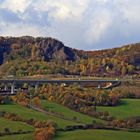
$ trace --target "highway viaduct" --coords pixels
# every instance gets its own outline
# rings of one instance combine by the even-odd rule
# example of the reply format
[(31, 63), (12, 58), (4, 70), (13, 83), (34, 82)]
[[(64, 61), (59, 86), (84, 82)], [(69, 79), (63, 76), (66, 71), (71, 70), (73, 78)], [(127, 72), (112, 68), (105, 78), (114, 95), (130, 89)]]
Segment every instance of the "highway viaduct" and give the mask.
[(57, 85), (62, 84), (71, 84), (75, 83), (80, 84), (97, 83), (98, 83), (98, 87), (96, 88), (100, 88), (102, 86), (99, 86), (103, 83), (110, 83), (110, 85), (114, 85), (119, 83), (123, 80), (114, 79), (110, 80), (105, 79), (105, 80), (98, 79), (100, 80), (97, 79), (91, 80), (86, 79), (88, 80), (77, 79), (73, 79), (57, 80), (41, 79), (0, 79), (0, 84), (4, 84), (4, 87), (3, 91), (6, 91), (8, 89), (8, 85), (12, 86), (11, 87), (10, 93), (13, 94), (15, 94), (15, 88), (17, 84), (23, 85), (21, 84), (27, 83), (29, 85), (34, 85), (36, 91), (38, 87), (38, 86), (42, 84), (59, 84)]

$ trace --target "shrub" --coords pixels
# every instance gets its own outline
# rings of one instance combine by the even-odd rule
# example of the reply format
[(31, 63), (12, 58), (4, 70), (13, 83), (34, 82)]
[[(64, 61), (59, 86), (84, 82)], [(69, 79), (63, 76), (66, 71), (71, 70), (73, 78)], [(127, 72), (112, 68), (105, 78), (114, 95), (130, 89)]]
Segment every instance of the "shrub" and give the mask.
[(51, 125), (48, 126), (43, 128), (36, 128), (34, 135), (35, 140), (52, 140), (53, 137), (55, 133), (55, 128)]

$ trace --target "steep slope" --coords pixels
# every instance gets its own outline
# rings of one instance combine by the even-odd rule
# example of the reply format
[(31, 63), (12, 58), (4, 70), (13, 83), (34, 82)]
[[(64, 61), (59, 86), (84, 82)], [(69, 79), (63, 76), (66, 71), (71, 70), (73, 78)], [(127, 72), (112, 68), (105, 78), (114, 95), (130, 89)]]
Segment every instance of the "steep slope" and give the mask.
[(137, 43), (133, 44), (129, 44), (121, 47), (109, 49), (96, 51), (87, 51), (88, 57), (91, 58), (117, 58), (122, 59), (122, 60), (134, 65), (140, 65), (140, 43)]
[(55, 39), (51, 38), (44, 38), (40, 37), (34, 38), (29, 36), (25, 36), (23, 37), (0, 37), (0, 64), (2, 64), (4, 59), (9, 60), (11, 60), (19, 58), (23, 58), (40, 59), (44, 59), (45, 61), (49, 61), (53, 59), (58, 60), (69, 60), (73, 61), (77, 58), (76, 51), (68, 47), (64, 46), (65, 45), (61, 42)]
[(52, 38), (47, 38), (39, 37), (35, 38), (30, 36), (25, 36), (21, 37), (0, 37), (0, 75), (8, 75), (12, 74), (13, 75), (24, 76), (35, 75), (58, 74), (58, 73), (66, 75), (66, 74), (75, 75), (80, 75), (103, 76), (118, 76), (133, 75), (140, 76), (140, 43), (130, 44), (117, 48), (108, 49), (96, 51), (86, 51), (73, 49), (65, 46), (62, 42)]
[(104, 50), (94, 51), (89, 51), (87, 52), (89, 60), (90, 59), (92, 59), (99, 63), (97, 67), (97, 71), (96, 72), (101, 74), (104, 75), (114, 75), (118, 76), (130, 74), (130, 75), (135, 74), (140, 74), (140, 43), (136, 43), (134, 44), (130, 44), (117, 48), (108, 49)]

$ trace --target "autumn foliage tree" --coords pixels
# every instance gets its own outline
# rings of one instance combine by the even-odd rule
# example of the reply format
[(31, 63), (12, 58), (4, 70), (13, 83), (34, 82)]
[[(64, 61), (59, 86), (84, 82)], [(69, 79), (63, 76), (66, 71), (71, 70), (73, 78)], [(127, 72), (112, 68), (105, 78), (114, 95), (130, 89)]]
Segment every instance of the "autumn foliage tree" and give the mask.
[(32, 104), (33, 105), (39, 107), (41, 106), (41, 102), (39, 98), (40, 97), (35, 97), (31, 100)]
[(26, 96), (26, 94), (22, 92), (18, 92), (15, 96), (11, 97), (13, 101), (21, 105), (27, 106), (29, 102), (29, 100)]
[(54, 129), (53, 125), (49, 124), (41, 128), (37, 128), (35, 129), (34, 138), (36, 140), (52, 140), (52, 139), (55, 134), (55, 127)]

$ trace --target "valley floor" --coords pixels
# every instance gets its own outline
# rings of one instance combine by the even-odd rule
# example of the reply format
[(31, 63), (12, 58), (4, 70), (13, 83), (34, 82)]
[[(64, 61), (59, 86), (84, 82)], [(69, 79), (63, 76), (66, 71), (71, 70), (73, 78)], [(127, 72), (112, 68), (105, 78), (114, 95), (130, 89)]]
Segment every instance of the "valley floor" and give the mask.
[(117, 118), (127, 118), (131, 117), (140, 116), (140, 99), (121, 99), (121, 104), (117, 106), (113, 107), (115, 106), (111, 107), (102, 107), (104, 106), (97, 107), (97, 111), (107, 111), (113, 116)]
[(53, 139), (56, 140), (139, 140), (140, 138), (140, 133), (125, 132), (119, 131), (103, 130), (79, 130), (77, 131), (66, 132), (60, 133)]
[[(140, 133), (124, 132), (119, 131), (103, 130), (79, 130), (77, 131), (63, 132), (59, 133), (55, 136), (54, 140), (139, 140), (140, 138)], [(15, 140), (16, 137), (16, 140), (33, 140), (33, 134), (23, 134), (21, 135), (16, 135), (0, 137), (0, 140)]]
[[(103, 130), (99, 130), (93, 129), (95, 130), (79, 130), (62, 132), (58, 132), (54, 138), (54, 140), (139, 140), (140, 138), (140, 133), (129, 132), (121, 131)], [(20, 116), (21, 116), (26, 119), (30, 119), (33, 118), (37, 120), (41, 120), (44, 121), (50, 119), (54, 121), (58, 124), (58, 126), (62, 128), (68, 125), (74, 125), (77, 123), (73, 121), (64, 120), (56, 117), (46, 115), (41, 112), (38, 112), (34, 110), (26, 108), (22, 106), (16, 104), (12, 104), (10, 105), (0, 105), (0, 111), (13, 112)], [(119, 118), (125, 118), (135, 116), (140, 116), (140, 109), (139, 111), (140, 104), (140, 100), (138, 99), (123, 99), (120, 101), (122, 101), (121, 105), (120, 105), (116, 107), (97, 107), (97, 110), (104, 111), (108, 111), (110, 114)], [(42, 106), (47, 110), (62, 114), (65, 117), (71, 119), (75, 116), (83, 123), (89, 123), (95, 120), (98, 122), (104, 122), (97, 119), (93, 118), (74, 111), (60, 105), (48, 101), (42, 100)], [(29, 131), (33, 131), (34, 129), (30, 126), (21, 122), (17, 122), (8, 120), (6, 119), (0, 118), (0, 131), (3, 131), (5, 127), (6, 128), (10, 128), (11, 130), (16, 131), (20, 129), (21, 128), (26, 131), (29, 130)], [(33, 140), (33, 132), (28, 134), (9, 135), (0, 137), (0, 140), (15, 140), (16, 137), (16, 140)]]

